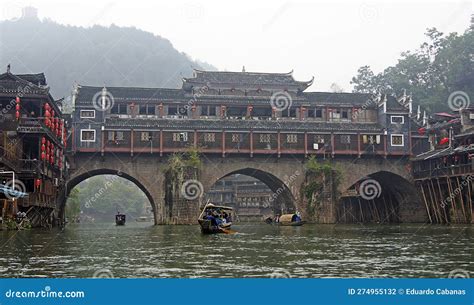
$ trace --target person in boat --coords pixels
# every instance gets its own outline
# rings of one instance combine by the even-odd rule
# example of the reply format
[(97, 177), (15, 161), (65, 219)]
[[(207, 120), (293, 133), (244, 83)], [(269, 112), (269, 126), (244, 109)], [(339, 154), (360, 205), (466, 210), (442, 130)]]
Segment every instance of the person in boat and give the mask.
[(230, 223), (231, 221), (231, 215), (224, 211), (223, 213), (223, 217), (224, 223)]
[(215, 226), (216, 225), (217, 225), (216, 219), (211, 211), (208, 211), (206, 216), (203, 218), (211, 221), (211, 225)]

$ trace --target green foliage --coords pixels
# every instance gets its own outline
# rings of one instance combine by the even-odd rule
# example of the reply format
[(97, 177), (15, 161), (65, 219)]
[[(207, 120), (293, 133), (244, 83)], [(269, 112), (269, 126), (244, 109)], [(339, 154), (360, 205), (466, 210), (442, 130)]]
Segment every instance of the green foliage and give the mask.
[(133, 182), (115, 175), (100, 175), (88, 179), (82, 182), (73, 189), (70, 196), (66, 204), (66, 213), (71, 213), (68, 215), (77, 215), (79, 209), (83, 219), (93, 219), (99, 221), (114, 221), (114, 216), (118, 210), (132, 217), (144, 216), (151, 207), (147, 197)]
[[(49, 20), (41, 21), (34, 19), (21, 19), (17, 21), (4, 21), (0, 23), (1, 47), (0, 67), (6, 69), (7, 64), (11, 63), (13, 73), (19, 73), (46, 72), (47, 81), (51, 88), (53, 96), (57, 98), (70, 95), (74, 83), (114, 86), (149, 86), (154, 87), (158, 85), (172, 88), (182, 85), (182, 77), (192, 76), (192, 68), (216, 70), (207, 64), (193, 61), (185, 54), (176, 50), (168, 39), (131, 27), (121, 27), (113, 25), (106, 27), (96, 25), (88, 28), (62, 25)], [(65, 101), (70, 104), (70, 99)]]
[(445, 35), (434, 28), (428, 29), (426, 35), (428, 39), (417, 50), (404, 52), (396, 65), (387, 68), (379, 74), (374, 74), (368, 65), (359, 68), (356, 75), (351, 82), (354, 86), (354, 92), (371, 93), (377, 92), (400, 95), (404, 88), (413, 96), (414, 102), (431, 111), (449, 111), (447, 100), (451, 93), (458, 90), (466, 92), (472, 98), (474, 94), (474, 62), (471, 57), (474, 52), (474, 36), (473, 25), (462, 35), (455, 33)]
[(336, 198), (342, 175), (342, 171), (338, 167), (334, 167), (333, 164), (328, 161), (322, 163), (318, 162), (315, 156), (311, 156), (307, 161), (305, 165), (305, 182), (302, 186), (301, 192), (307, 201), (307, 211), (309, 215), (314, 216), (317, 206), (322, 198), (322, 193), (326, 187), (329, 187), (332, 192), (332, 199)]
[(67, 218), (72, 219), (77, 219), (80, 215), (81, 209), (81, 205), (79, 199), (79, 187), (75, 187), (77, 188), (72, 189), (69, 195), (66, 206), (65, 210), (65, 214)]
[(201, 161), (198, 149), (194, 147), (190, 147), (188, 151), (185, 155), (185, 160), (186, 166), (191, 167), (197, 169), (201, 167)]

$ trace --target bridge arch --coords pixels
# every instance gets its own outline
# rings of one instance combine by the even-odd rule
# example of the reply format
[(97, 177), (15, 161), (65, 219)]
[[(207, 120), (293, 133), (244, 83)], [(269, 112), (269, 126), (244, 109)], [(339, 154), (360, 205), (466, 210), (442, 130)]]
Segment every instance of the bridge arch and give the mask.
[(336, 215), (336, 222), (348, 223), (357, 222), (398, 223), (403, 221), (410, 222), (410, 217), (417, 218), (420, 213), (424, 213), (420, 198), (414, 184), (400, 174), (389, 171), (381, 170), (359, 178), (356, 181), (346, 182), (346, 188), (341, 190), (342, 196), (337, 204)]
[(59, 209), (59, 218), (64, 220), (65, 212), (65, 207), (67, 199), (70, 193), (78, 184), (87, 179), (95, 176), (104, 175), (113, 175), (124, 178), (134, 183), (145, 195), (149, 201), (151, 205), (154, 217), (154, 223), (157, 224), (158, 222), (157, 215), (156, 211), (157, 207), (153, 198), (150, 192), (145, 185), (132, 175), (117, 169), (102, 168), (100, 169), (96, 169), (84, 172), (70, 178), (67, 182), (63, 193), (61, 197)]
[(291, 190), (288, 184), (292, 183), (292, 177), (284, 177), (282, 179), (273, 174), (268, 171), (251, 167), (246, 167), (242, 168), (229, 170), (226, 172), (215, 175), (205, 183), (204, 192), (207, 193), (213, 185), (214, 185), (220, 180), (229, 176), (239, 174), (249, 176), (259, 180), (269, 187), (272, 193), (270, 199), (271, 206), (274, 213), (292, 213), (297, 211), (297, 204), (296, 199)]

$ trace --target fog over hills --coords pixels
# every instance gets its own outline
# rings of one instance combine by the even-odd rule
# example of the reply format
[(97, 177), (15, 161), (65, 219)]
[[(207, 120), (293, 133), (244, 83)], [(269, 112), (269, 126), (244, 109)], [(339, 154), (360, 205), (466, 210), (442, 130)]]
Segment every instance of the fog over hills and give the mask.
[(19, 19), (0, 22), (0, 73), (5, 73), (7, 64), (11, 64), (11, 71), (16, 74), (44, 72), (54, 98), (69, 96), (74, 83), (113, 86), (143, 86), (176, 88), (180, 86), (182, 77), (188, 77), (192, 75), (193, 68), (216, 70), (213, 66), (196, 60), (192, 60), (189, 56), (175, 49), (168, 39), (131, 27), (119, 27), (113, 25), (109, 27), (93, 26), (88, 28), (62, 25), (50, 20), (39, 20), (34, 13), (25, 15)]

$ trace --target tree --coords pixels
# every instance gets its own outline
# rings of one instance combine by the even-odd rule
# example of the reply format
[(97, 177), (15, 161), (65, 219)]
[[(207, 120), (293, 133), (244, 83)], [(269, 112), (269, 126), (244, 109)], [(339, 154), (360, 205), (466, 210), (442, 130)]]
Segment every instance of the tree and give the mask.
[(414, 103), (432, 111), (449, 111), (448, 98), (450, 94), (456, 91), (464, 91), (469, 97), (474, 97), (474, 46), (473, 28), (472, 23), (470, 28), (466, 30), (464, 34), (460, 35), (453, 33), (446, 35), (434, 28), (429, 28), (426, 33), (427, 41), (423, 42), (418, 50), (403, 52), (396, 65), (388, 67), (382, 72), (378, 74), (374, 74), (368, 65), (358, 68), (357, 74), (350, 83), (354, 85), (353, 92), (372, 93), (378, 92), (399, 95), (404, 89), (413, 96)]

